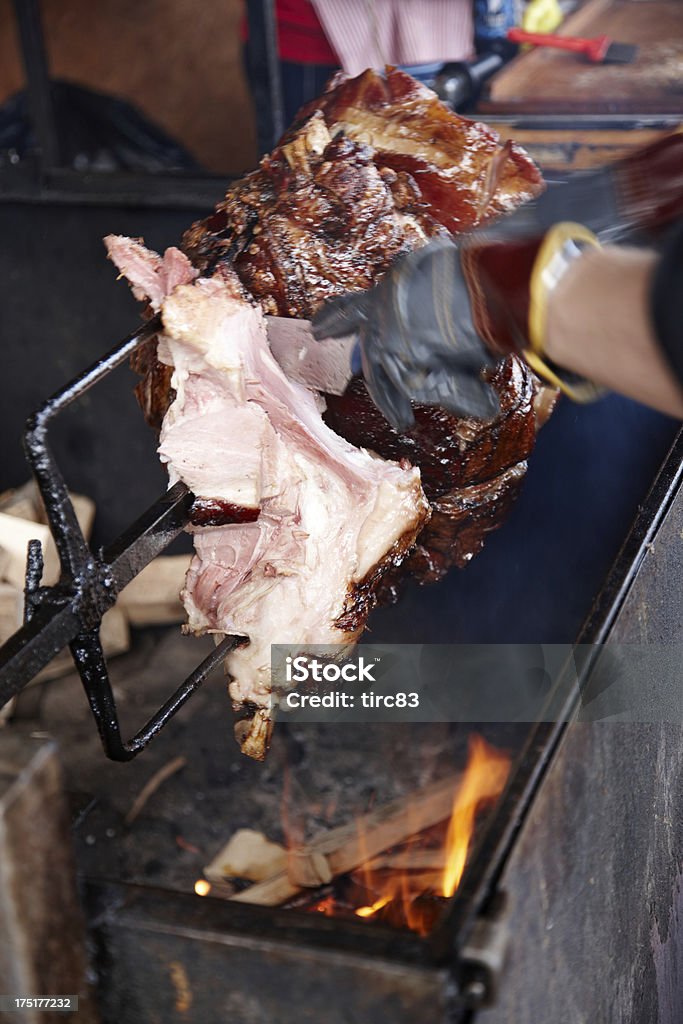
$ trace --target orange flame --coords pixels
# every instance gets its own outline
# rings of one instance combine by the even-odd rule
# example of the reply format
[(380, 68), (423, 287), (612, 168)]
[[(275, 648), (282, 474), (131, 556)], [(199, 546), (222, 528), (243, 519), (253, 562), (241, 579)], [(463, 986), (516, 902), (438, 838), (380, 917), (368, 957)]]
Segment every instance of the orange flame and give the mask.
[[(360, 870), (364, 884), (369, 891), (377, 893), (377, 898), (371, 904), (357, 908), (354, 913), (361, 918), (370, 918), (386, 907), (387, 920), (393, 920), (421, 934), (427, 934), (434, 919), (434, 908), (429, 903), (429, 892), (450, 898), (456, 890), (463, 874), (475, 826), (476, 813), (481, 805), (498, 797), (505, 785), (510, 767), (510, 757), (488, 745), (479, 735), (472, 735), (470, 739), (468, 763), (460, 786), (456, 794), (442, 854), (436, 858), (443, 865), (442, 872), (437, 868), (432, 881), (428, 882), (429, 872), (418, 870), (421, 859), (424, 866), (431, 858), (424, 856), (424, 848), (409, 845), (405, 854), (406, 866), (387, 874), (373, 869), (367, 860)], [(410, 865), (412, 855), (415, 863)]]
[(492, 748), (481, 736), (474, 734), (470, 737), (468, 762), (463, 781), (457, 792), (447, 834), (445, 848), (445, 867), (442, 882), (442, 894), (446, 897), (453, 896), (462, 878), (475, 825), (476, 812), (481, 804), (498, 796), (505, 785), (510, 767), (510, 757)]
[(366, 906), (355, 909), (355, 915), (362, 917), (370, 917), (383, 907), (387, 905), (391, 900), (393, 895), (389, 892), (379, 898), (370, 906)]

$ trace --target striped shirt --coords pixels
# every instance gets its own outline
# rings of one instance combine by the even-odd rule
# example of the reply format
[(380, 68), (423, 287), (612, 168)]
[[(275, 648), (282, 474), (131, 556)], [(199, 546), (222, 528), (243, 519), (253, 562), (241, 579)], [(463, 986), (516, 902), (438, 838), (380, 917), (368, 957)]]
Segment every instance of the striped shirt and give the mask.
[(344, 71), (353, 76), (370, 67), (380, 68), (385, 64), (409, 65), (467, 59), (473, 56), (473, 0), (311, 0), (330, 45), (338, 56)]

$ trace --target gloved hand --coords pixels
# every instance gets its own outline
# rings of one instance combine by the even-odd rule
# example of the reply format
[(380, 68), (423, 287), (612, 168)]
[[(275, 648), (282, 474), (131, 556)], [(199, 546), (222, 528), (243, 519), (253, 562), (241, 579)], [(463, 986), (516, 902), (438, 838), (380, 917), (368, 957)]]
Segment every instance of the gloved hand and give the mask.
[(497, 395), (481, 376), (482, 369), (494, 365), (500, 357), (488, 349), (475, 330), (470, 312), (469, 298), (457, 247), (452, 241), (440, 240), (399, 259), (376, 287), (366, 291), (344, 295), (327, 303), (312, 320), (314, 336), (319, 340), (358, 333), (362, 369), (369, 394), (379, 409), (397, 430), (406, 430), (414, 421), (411, 400), (421, 403), (439, 405), (458, 415), (492, 419), (499, 411)]
[(398, 260), (377, 286), (367, 291), (345, 295), (326, 304), (313, 319), (313, 333), (318, 340), (358, 333), (364, 379), (370, 396), (394, 428), (403, 432), (415, 422), (411, 402), (438, 405), (458, 415), (491, 420), (499, 411), (498, 397), (481, 372), (512, 352), (523, 356), (541, 376), (579, 400), (594, 396), (596, 389), (565, 374), (563, 378), (543, 359), (543, 339), (548, 295), (566, 268), (594, 238), (579, 225), (559, 225), (542, 237), (499, 241), (475, 235), (461, 241), (438, 240)]

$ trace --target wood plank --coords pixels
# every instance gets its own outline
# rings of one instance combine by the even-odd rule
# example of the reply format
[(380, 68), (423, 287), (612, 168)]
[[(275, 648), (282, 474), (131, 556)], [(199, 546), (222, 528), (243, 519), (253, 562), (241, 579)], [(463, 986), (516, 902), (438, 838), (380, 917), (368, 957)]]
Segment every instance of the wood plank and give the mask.
[[(47, 518), (41, 495), (35, 480), (31, 480), (20, 487), (3, 492), (0, 496), (0, 512), (11, 515), (32, 522), (48, 525)], [(86, 540), (90, 538), (95, 515), (95, 504), (89, 497), (74, 493), (69, 493), (79, 525)]]
[(187, 616), (179, 597), (191, 559), (191, 555), (160, 556), (148, 565), (124, 588), (119, 597), (118, 604), (125, 612), (131, 625), (138, 626), (183, 623)]
[[(101, 627), (100, 635), (105, 655), (111, 657), (127, 651), (131, 645), (127, 620), (123, 611), (116, 606), (104, 614)], [(23, 592), (9, 583), (0, 583), (0, 646), (18, 630), (23, 620)], [(60, 677), (73, 669), (73, 663), (69, 650), (65, 649), (57, 654), (30, 682), (37, 683)]]
[(25, 581), (26, 559), (29, 540), (36, 539), (41, 541), (44, 555), (44, 567), (43, 582), (47, 585), (55, 583), (58, 577), (59, 561), (49, 528), (43, 524), (26, 520), (8, 513), (0, 512), (0, 546), (6, 554), (6, 563), (3, 571), (4, 579), (19, 590), (23, 590)]
[(388, 870), (417, 871), (442, 871), (445, 861), (444, 850), (440, 848), (422, 848), (415, 845), (413, 848), (397, 851), (393, 853), (385, 853), (371, 859), (366, 866), (369, 871)]
[(477, 108), (482, 113), (498, 110), (536, 112), (636, 112), (683, 113), (683, 3), (675, 0), (590, 0), (560, 26), (559, 34), (591, 36), (605, 34), (615, 41), (635, 44), (640, 48), (636, 59), (631, 65), (606, 65), (592, 64), (579, 55), (543, 48), (535, 48), (519, 56), (489, 82), (488, 97)]
[[(59, 560), (50, 529), (46, 522), (45, 513), (36, 483), (32, 481), (19, 488), (0, 494), (0, 567), (1, 577), (18, 589), (23, 590), (25, 579), (26, 560), (28, 540), (39, 539), (42, 545), (45, 565), (42, 583), (49, 586), (56, 582), (59, 574)], [(91, 532), (95, 514), (95, 505), (91, 499), (82, 495), (70, 494), (76, 516), (84, 536), (88, 540)]]
[(265, 835), (252, 829), (243, 828), (234, 833), (230, 840), (204, 869), (205, 877), (213, 882), (220, 882), (230, 877), (243, 878), (256, 882), (263, 881), (286, 869), (287, 859), (287, 852), (284, 847), (267, 839)]
[(0, 646), (15, 633), (21, 624), (23, 615), (23, 593), (9, 583), (0, 583)]

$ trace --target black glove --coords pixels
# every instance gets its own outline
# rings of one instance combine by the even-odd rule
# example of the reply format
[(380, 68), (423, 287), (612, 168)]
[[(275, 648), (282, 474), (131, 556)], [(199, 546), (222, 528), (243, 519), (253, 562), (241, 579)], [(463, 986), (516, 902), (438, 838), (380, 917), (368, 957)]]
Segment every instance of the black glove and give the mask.
[(482, 377), (481, 370), (494, 365), (500, 359), (482, 342), (473, 325), (468, 288), (465, 282), (457, 247), (451, 241), (439, 240), (398, 260), (376, 287), (366, 291), (344, 295), (327, 303), (315, 316), (312, 323), (314, 336), (319, 340), (357, 334), (361, 352), (361, 363), (366, 385), (372, 400), (396, 430), (405, 431), (415, 422), (411, 401), (442, 407), (457, 415), (486, 419), (494, 418), (500, 411), (497, 393)]

